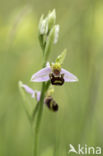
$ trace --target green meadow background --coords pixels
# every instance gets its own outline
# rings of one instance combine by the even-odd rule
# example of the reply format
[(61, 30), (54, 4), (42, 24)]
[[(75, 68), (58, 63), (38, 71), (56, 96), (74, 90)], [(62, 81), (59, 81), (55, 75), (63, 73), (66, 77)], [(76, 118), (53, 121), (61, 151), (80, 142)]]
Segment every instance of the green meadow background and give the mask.
[[(32, 0), (28, 1), (24, 0), (4, 0), (0, 2), (0, 156), (32, 156), (32, 134), (31, 127), (23, 107), (23, 101), (18, 88), (18, 81), (21, 80), (33, 88), (38, 90), (42, 87), (40, 83), (31, 83), (30, 80), (32, 74), (41, 69), (42, 63), (43, 62), (41, 49), (38, 40), (38, 25), (39, 19), (42, 13), (47, 14), (49, 10), (56, 9), (57, 15), (57, 24), (60, 24), (60, 35), (58, 43), (52, 47), (49, 61), (55, 61), (55, 59), (66, 47), (68, 51), (67, 56), (64, 62), (63, 67), (76, 75), (79, 79), (79, 83), (66, 83), (60, 87), (55, 87), (55, 92), (54, 97), (59, 105), (59, 111), (55, 113), (51, 111), (44, 105), (44, 109), (43, 114), (40, 132), (39, 151), (39, 156), (71, 156), (76, 154), (68, 154), (69, 144), (73, 144), (76, 149), (78, 144), (92, 146), (99, 146), (103, 148), (103, 1), (101, 0), (43, 0)], [(32, 105), (36, 105), (35, 101)]]

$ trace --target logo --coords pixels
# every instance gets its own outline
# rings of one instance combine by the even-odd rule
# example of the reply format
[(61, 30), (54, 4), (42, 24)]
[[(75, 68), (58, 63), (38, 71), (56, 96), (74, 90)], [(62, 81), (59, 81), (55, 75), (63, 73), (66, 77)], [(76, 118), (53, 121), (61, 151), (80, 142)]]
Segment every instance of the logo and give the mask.
[(82, 155), (86, 154), (90, 155), (88, 154), (95, 154), (99, 155), (103, 152), (102, 151), (101, 147), (94, 147), (92, 146), (90, 147), (85, 144), (84, 146), (81, 146), (79, 143), (76, 149), (72, 144), (69, 144), (69, 149), (68, 154), (72, 153), (73, 151), (73, 153)]

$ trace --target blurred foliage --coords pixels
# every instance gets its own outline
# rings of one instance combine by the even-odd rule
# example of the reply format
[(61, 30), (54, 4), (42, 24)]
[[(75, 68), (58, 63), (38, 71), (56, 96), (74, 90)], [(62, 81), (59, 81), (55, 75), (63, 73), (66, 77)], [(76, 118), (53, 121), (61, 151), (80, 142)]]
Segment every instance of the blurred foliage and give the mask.
[(5, 0), (1, 1), (0, 10), (0, 156), (27, 156), (32, 154), (32, 135), (31, 128), (23, 108), (23, 102), (18, 89), (18, 81), (21, 80), (25, 83), (30, 85), (32, 88), (40, 89), (41, 84), (35, 83), (30, 83), (30, 79), (32, 74), (41, 68), (42, 62), (42, 52), (39, 45), (38, 38), (38, 24), (41, 13), (46, 13), (54, 8), (56, 9), (57, 15), (57, 21), (60, 25), (60, 36), (58, 44), (54, 46), (49, 60), (53, 62), (65, 47), (68, 51), (63, 67), (64, 67), (74, 73), (79, 79), (78, 83), (65, 84), (61, 87), (55, 87), (55, 98), (59, 105), (59, 110), (56, 114), (50, 111), (44, 105), (44, 110), (41, 128), (40, 138), (39, 153), (40, 156), (66, 156), (68, 151), (68, 147), (70, 143), (76, 147), (78, 143), (82, 145), (86, 144), (92, 146), (103, 146), (103, 126), (102, 122), (103, 116), (103, 74), (102, 70), (103, 64), (103, 0), (72, 0), (74, 1), (66, 0), (58, 0), (54, 1), (46, 0), (44, 2), (40, 0), (28, 1), (13, 0), (9, 1)]

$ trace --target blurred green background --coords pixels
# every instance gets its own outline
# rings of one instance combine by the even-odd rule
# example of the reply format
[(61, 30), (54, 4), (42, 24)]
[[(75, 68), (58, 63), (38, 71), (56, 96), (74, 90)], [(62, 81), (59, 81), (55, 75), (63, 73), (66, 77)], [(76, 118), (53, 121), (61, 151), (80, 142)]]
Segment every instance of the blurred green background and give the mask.
[(65, 47), (68, 51), (63, 67), (76, 75), (79, 79), (79, 83), (66, 83), (61, 87), (55, 87), (56, 92), (54, 96), (59, 105), (59, 111), (56, 113), (50, 112), (45, 105), (44, 109), (40, 133), (39, 156), (66, 156), (68, 155), (69, 144), (75, 145), (76, 149), (78, 144), (92, 146), (98, 146), (103, 147), (103, 74), (102, 70), (103, 64), (103, 0), (63, 0), (32, 0), (28, 1), (24, 0), (12, 0), (10, 1), (4, 0), (0, 2), (0, 156), (32, 156), (32, 139), (31, 128), (23, 107), (23, 101), (18, 89), (18, 81), (21, 80), (33, 88), (40, 89), (41, 84), (35, 83), (31, 83), (30, 80), (32, 74), (39, 70), (42, 64), (42, 52), (38, 40), (38, 24), (41, 13), (47, 14), (49, 10), (56, 9), (57, 15), (57, 23), (60, 24), (60, 33), (59, 42), (53, 46), (49, 60), (53, 62)]

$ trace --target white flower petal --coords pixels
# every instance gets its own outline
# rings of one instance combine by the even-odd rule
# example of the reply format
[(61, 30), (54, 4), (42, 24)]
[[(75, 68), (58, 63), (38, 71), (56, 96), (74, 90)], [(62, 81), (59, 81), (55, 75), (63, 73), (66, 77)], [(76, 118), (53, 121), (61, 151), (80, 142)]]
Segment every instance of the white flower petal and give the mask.
[(50, 74), (52, 70), (50, 66), (49, 66), (47, 67), (46, 67), (42, 69), (33, 75), (31, 79), (32, 82), (39, 82), (48, 81), (49, 79), (49, 74)]
[(73, 82), (78, 81), (78, 78), (74, 75), (68, 71), (62, 68), (61, 70), (61, 74), (64, 74), (64, 78), (65, 82)]

